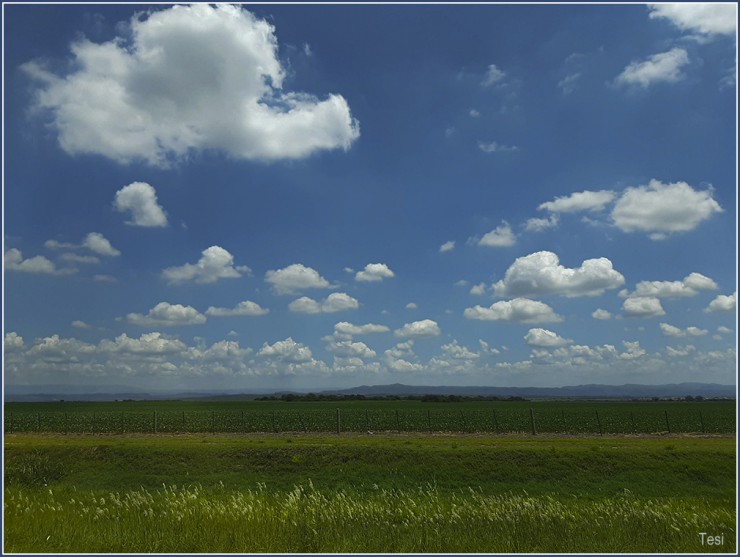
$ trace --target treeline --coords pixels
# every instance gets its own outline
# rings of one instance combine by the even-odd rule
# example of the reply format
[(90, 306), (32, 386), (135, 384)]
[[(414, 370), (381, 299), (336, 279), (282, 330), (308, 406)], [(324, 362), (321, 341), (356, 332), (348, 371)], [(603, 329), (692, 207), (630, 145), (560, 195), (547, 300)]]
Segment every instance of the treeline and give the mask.
[(527, 399), (517, 396), (502, 397), (492, 396), (434, 395), (410, 395), (406, 396), (394, 395), (373, 395), (351, 394), (346, 395), (309, 393), (305, 394), (288, 393), (288, 394), (255, 397), (256, 401), (310, 402), (333, 402), (356, 401), (393, 401), (412, 400), (436, 403), (494, 401), (526, 401)]

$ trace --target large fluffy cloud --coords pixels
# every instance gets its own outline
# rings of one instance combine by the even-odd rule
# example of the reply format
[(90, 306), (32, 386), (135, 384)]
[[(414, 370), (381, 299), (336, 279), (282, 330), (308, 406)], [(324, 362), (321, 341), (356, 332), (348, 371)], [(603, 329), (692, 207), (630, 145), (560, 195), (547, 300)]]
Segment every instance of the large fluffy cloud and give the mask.
[(292, 264), (282, 269), (266, 271), (265, 281), (271, 284), (277, 294), (290, 294), (307, 289), (327, 289), (332, 287), (330, 283), (311, 267), (307, 267), (301, 264)]
[(682, 30), (709, 35), (717, 34), (734, 35), (736, 31), (737, 13), (737, 5), (733, 3), (722, 4), (718, 3), (668, 3), (664, 4), (649, 4), (650, 18), (665, 18)]
[(147, 183), (141, 182), (133, 182), (115, 193), (114, 206), (118, 212), (131, 212), (131, 220), (127, 224), (144, 227), (163, 227), (167, 225), (167, 218), (165, 212), (158, 203), (155, 189)]
[(202, 251), (202, 256), (196, 264), (188, 264), (178, 267), (171, 267), (164, 270), (161, 275), (169, 282), (174, 284), (191, 281), (198, 283), (213, 283), (223, 278), (237, 278), (251, 271), (248, 266), (234, 266), (234, 256), (219, 246), (212, 246)]
[(656, 240), (665, 238), (668, 234), (693, 230), (703, 221), (707, 220), (715, 213), (723, 212), (721, 208), (713, 198), (711, 189), (702, 191), (694, 190), (686, 181), (666, 184), (654, 179), (646, 186), (627, 188), (616, 203), (611, 214), (613, 222), (623, 232), (648, 232), (651, 238)]
[(137, 313), (131, 313), (127, 315), (128, 322), (135, 325), (144, 326), (172, 326), (193, 325), (205, 323), (206, 317), (190, 306), (185, 306), (178, 304), (171, 304), (167, 302), (160, 302), (145, 315)]
[(34, 102), (37, 109), (48, 111), (62, 148), (70, 154), (95, 153), (123, 163), (140, 159), (151, 165), (163, 166), (194, 151), (219, 150), (235, 158), (272, 160), (305, 157), (321, 149), (347, 149), (359, 135), (359, 125), (351, 115), (347, 100), (335, 93), (322, 100), (310, 94), (281, 90), (285, 72), (278, 58), (278, 46), (274, 27), (238, 6), (197, 4), (176, 6), (136, 16), (130, 21), (130, 39), (119, 38), (100, 44), (81, 38), (71, 45), (74, 71), (58, 76), (36, 60), (23, 65), (25, 70), (38, 84)]
[(606, 258), (584, 260), (579, 268), (571, 269), (561, 266), (558, 257), (554, 252), (540, 251), (517, 259), (507, 270), (503, 279), (493, 285), (494, 293), (499, 296), (515, 296), (520, 297), (556, 294), (572, 297), (581, 296), (590, 296), (602, 294), (605, 290), (620, 287), (624, 282), (624, 277), (614, 269), (610, 260)]
[(543, 302), (532, 300), (525, 298), (516, 298), (510, 301), (500, 301), (493, 304), (488, 308), (477, 305), (472, 308), (467, 308), (464, 312), (464, 316), (469, 319), (484, 321), (506, 321), (526, 323), (544, 323), (557, 322), (563, 319), (556, 314), (552, 308)]
[(362, 325), (355, 325), (348, 322), (339, 322), (334, 325), (334, 335), (338, 337), (351, 337), (355, 335), (360, 335), (382, 333), (390, 332), (388, 326), (370, 323)]
[(680, 80), (684, 77), (680, 69), (690, 62), (686, 50), (677, 47), (668, 51), (650, 56), (647, 60), (631, 62), (616, 79), (615, 83), (622, 85), (636, 85), (645, 88), (655, 83), (662, 82), (675, 82)]

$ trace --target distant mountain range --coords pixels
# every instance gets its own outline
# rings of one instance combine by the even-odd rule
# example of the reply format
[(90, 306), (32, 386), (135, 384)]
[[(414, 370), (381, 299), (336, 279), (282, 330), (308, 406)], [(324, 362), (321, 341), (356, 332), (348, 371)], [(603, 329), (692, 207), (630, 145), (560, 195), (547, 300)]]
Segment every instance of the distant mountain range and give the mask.
[[(320, 394), (379, 396), (411, 396), (438, 395), (520, 397), (531, 399), (542, 398), (636, 398), (701, 396), (707, 398), (735, 398), (736, 386), (694, 382), (687, 383), (656, 385), (629, 384), (619, 385), (594, 384), (558, 387), (502, 387), (480, 386), (419, 386), (399, 384), (364, 386), (338, 390), (323, 390)], [(262, 389), (248, 392), (236, 390), (168, 391), (150, 392), (121, 385), (97, 386), (46, 385), (40, 386), (18, 386), (6, 385), (4, 396), (6, 402), (70, 400), (89, 401), (124, 400), (146, 400), (214, 398), (240, 398), (247, 399), (266, 394), (284, 394), (287, 392)]]
[(324, 391), (324, 394), (365, 395), (385, 395), (408, 396), (427, 395), (490, 396), (508, 397), (513, 396), (528, 398), (630, 398), (698, 396), (709, 397), (735, 398), (735, 385), (727, 385), (703, 383), (687, 383), (656, 385), (631, 384), (617, 385), (592, 384), (560, 387), (517, 387), (461, 386), (412, 386), (397, 383), (388, 385), (365, 386), (333, 391)]

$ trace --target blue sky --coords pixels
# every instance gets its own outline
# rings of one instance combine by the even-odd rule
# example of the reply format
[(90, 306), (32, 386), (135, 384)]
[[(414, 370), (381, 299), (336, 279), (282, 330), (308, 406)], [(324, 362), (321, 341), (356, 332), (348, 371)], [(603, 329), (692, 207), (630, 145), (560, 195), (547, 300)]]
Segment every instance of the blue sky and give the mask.
[(252, 5), (248, 6), (4, 5), (4, 367), (6, 384), (128, 385), (153, 389), (316, 389), (380, 383), (549, 386), (589, 383), (667, 383), (691, 381), (736, 382), (736, 5)]

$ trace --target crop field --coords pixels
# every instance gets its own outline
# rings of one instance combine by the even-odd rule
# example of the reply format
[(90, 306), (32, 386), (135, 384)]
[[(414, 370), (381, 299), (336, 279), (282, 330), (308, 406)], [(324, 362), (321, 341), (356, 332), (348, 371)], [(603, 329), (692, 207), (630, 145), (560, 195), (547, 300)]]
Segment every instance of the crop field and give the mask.
[[(736, 552), (736, 441), (733, 435), (703, 434), (536, 436), (414, 432), (365, 434), (220, 433), (68, 434), (34, 432), (5, 434), (5, 552), (152, 552), (157, 553), (348, 552), (546, 552), (713, 552)], [(721, 538), (722, 545), (702, 544), (701, 532)]]
[(205, 401), (9, 403), (5, 407), (5, 432), (108, 433), (234, 433), (295, 432), (314, 433), (359, 432), (398, 432), (530, 433), (534, 430), (543, 433), (594, 434), (693, 433), (736, 433), (735, 401), (677, 402), (564, 402), (556, 401), (425, 403), (413, 400), (399, 401), (303, 402), (259, 401), (209, 402)]

